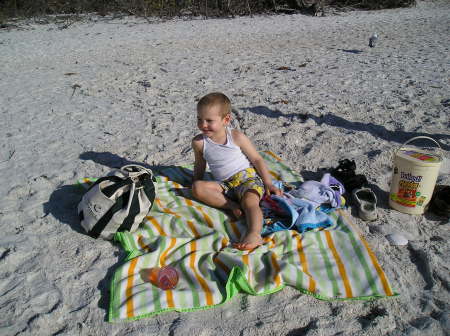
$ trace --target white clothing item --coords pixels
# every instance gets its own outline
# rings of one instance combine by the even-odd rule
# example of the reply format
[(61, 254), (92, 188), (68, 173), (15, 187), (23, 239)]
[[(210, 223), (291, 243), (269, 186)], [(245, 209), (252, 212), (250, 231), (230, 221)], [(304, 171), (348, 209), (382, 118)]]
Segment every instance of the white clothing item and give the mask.
[(241, 150), (233, 141), (231, 130), (227, 128), (226, 129), (227, 140), (225, 145), (218, 144), (213, 141), (207, 136), (203, 135), (204, 142), (203, 145), (203, 157), (206, 161), (215, 180), (223, 182), (240, 171), (251, 167), (250, 163), (247, 158)]

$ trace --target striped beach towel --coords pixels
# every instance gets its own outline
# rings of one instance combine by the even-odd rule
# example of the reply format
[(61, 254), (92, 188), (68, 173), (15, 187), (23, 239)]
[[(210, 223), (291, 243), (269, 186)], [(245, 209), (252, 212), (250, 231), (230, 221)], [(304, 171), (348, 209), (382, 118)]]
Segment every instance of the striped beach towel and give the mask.
[[(223, 212), (193, 200), (190, 188), (192, 170), (187, 167), (174, 166), (159, 170), (157, 200), (138, 231), (131, 233), (117, 233), (115, 237), (128, 253), (128, 258), (115, 272), (112, 280), (109, 321), (134, 320), (168, 311), (190, 311), (209, 308), (226, 302), (239, 292), (257, 295), (274, 293), (286, 286), (291, 286), (302, 292), (323, 300), (350, 299), (372, 299), (396, 295), (391, 288), (387, 278), (370, 247), (354, 226), (345, 210), (339, 210), (330, 214), (334, 224), (326, 229), (311, 231), (301, 234), (295, 231), (279, 231), (264, 238), (264, 244), (251, 252), (233, 249), (229, 242), (238, 241), (245, 231), (244, 221), (232, 221)], [(173, 290), (162, 290), (146, 280), (146, 270), (167, 265), (174, 267), (179, 273), (179, 282)], [(301, 183), (301, 177), (284, 164), (272, 152), (262, 152), (263, 156), (273, 177), (292, 184)]]

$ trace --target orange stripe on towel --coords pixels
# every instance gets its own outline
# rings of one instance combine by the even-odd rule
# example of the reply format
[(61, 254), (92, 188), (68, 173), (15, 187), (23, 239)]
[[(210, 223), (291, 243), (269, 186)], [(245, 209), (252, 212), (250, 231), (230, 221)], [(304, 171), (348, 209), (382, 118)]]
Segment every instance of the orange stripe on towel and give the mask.
[(158, 232), (161, 236), (167, 236), (167, 235), (160, 224), (158, 222), (153, 216), (146, 216), (146, 220), (147, 218), (153, 225), (153, 226)]
[(235, 221), (229, 220), (232, 230), (237, 238), (239, 241), (241, 237), (241, 234), (237, 226)]
[(229, 244), (229, 240), (225, 237), (223, 237), (221, 243), (221, 249), (223, 249)]
[(350, 283), (348, 279), (347, 273), (341, 258), (338, 253), (336, 249), (331, 235), (329, 231), (324, 231), (328, 246), (330, 249), (336, 262), (339, 272), (340, 275), (343, 281), (345, 290), (346, 292), (346, 297), (349, 298), (353, 297), (353, 295)]
[(213, 222), (209, 215), (204, 211), (202, 207), (198, 206), (195, 206), (195, 208), (201, 212), (203, 217), (205, 220), (208, 226), (208, 227), (213, 228)]
[(384, 272), (378, 263), (378, 262), (375, 255), (374, 255), (365, 239), (361, 236), (360, 237), (360, 238), (364, 245), (377, 272), (380, 278), (385, 292), (387, 296), (391, 296), (394, 295), (389, 285), (386, 277)]
[(163, 207), (163, 205), (160, 199), (159, 198), (155, 198), (154, 204), (155, 203), (156, 203), (158, 207), (162, 209)]
[(176, 218), (180, 218), (182, 217), (178, 214), (172, 211), (171, 209), (165, 207), (161, 209), (164, 210), (162, 211), (168, 214), (170, 214), (176, 217)]
[(139, 246), (140, 246), (142, 250), (144, 250), (148, 252), (152, 252), (152, 250), (148, 244), (145, 244), (144, 239), (145, 238), (141, 235), (138, 235), (138, 237), (137, 242)]
[(263, 152), (271, 156), (277, 160), (278, 161), (282, 161), (282, 159), (272, 152), (270, 151), (265, 151)]
[(297, 241), (297, 249), (299, 254), (300, 264), (301, 262), (303, 272), (309, 276), (309, 287), (308, 291), (312, 293), (316, 292), (316, 285), (315, 281), (312, 277), (308, 270), (308, 265), (305, 254), (304, 254), (302, 245), (301, 238), (298, 233), (294, 231), (293, 234)]
[(208, 305), (213, 305), (213, 299), (211, 291), (207, 283), (201, 276), (197, 271), (195, 264), (196, 254), (196, 241), (192, 241), (190, 244), (191, 248), (190, 261), (190, 267), (194, 273), (197, 280), (205, 293), (207, 306)]
[(191, 199), (184, 198), (184, 200), (187, 205), (196, 209), (201, 213), (204, 219), (208, 226), (208, 227), (213, 228), (213, 222), (209, 215), (205, 212), (201, 206), (195, 206)]
[(137, 263), (137, 258), (135, 258), (130, 261), (130, 264), (128, 270), (128, 275), (126, 288), (125, 292), (126, 300), (126, 312), (127, 318), (135, 317), (134, 316), (134, 311), (133, 296), (132, 298), (133, 292), (133, 285), (135, 268)]
[(275, 242), (273, 238), (268, 236), (267, 236), (263, 238), (263, 242), (268, 244), (269, 245), (268, 248), (270, 249), (275, 247)]
[(246, 265), (248, 270), (247, 276), (247, 280), (249, 283), (251, 275), (251, 271), (249, 263), (249, 256), (248, 254), (244, 254), (243, 256), (242, 254), (242, 259), (244, 264)]
[(230, 268), (224, 263), (220, 260), (218, 256), (219, 252), (216, 252), (213, 258), (214, 263), (215, 263), (224, 270), (226, 274), (229, 274), (230, 272)]
[(170, 241), (169, 247), (161, 254), (160, 259), (160, 263), (162, 267), (166, 266), (166, 259), (169, 252), (175, 245), (176, 243), (176, 238), (171, 238)]
[(272, 251), (271, 257), (271, 261), (275, 271), (274, 280), (277, 288), (278, 287), (279, 287), (281, 283), (280, 271), (281, 269), (277, 261), (277, 255), (273, 252)]
[(269, 171), (269, 172), (276, 180), (281, 181), (282, 179), (280, 175), (270, 170)]
[(200, 237), (199, 233), (195, 227), (195, 225), (193, 221), (189, 220), (186, 220), (187, 224), (191, 230), (195, 238), (199, 238)]

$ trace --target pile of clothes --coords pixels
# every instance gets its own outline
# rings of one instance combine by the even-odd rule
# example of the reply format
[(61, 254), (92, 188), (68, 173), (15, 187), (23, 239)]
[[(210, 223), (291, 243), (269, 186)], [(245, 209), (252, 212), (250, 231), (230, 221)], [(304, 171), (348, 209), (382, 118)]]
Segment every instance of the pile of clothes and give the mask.
[(303, 183), (296, 189), (285, 192), (283, 196), (270, 195), (272, 196), (263, 198), (261, 204), (265, 220), (262, 235), (264, 236), (277, 231), (284, 230), (296, 230), (301, 233), (312, 229), (330, 227), (333, 222), (327, 214), (332, 211), (345, 205), (345, 200), (342, 195), (346, 192), (343, 184), (328, 173), (325, 173), (320, 181), (307, 181)]
[(264, 224), (262, 235), (264, 236), (277, 231), (293, 229), (301, 233), (309, 230), (329, 227), (333, 223), (328, 214), (333, 210), (346, 206), (346, 200), (342, 195), (351, 196), (352, 203), (357, 207), (359, 217), (366, 221), (372, 221), (377, 219), (377, 198), (374, 192), (369, 188), (367, 179), (364, 175), (356, 173), (356, 164), (354, 160), (345, 159), (339, 161), (339, 165), (323, 175), (320, 181), (307, 181), (301, 184), (297, 189), (286, 190), (281, 183), (278, 187), (284, 191), (284, 196), (272, 196), (263, 198), (261, 204), (264, 216)]

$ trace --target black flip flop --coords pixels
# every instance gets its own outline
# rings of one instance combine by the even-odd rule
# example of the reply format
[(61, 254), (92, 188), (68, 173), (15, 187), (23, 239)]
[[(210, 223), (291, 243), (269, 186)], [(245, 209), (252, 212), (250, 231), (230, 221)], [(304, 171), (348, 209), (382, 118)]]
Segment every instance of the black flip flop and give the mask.
[(339, 165), (335, 168), (331, 170), (331, 175), (341, 181), (348, 179), (354, 176), (355, 176), (356, 164), (354, 160), (345, 159), (343, 160), (339, 160)]
[(362, 187), (366, 187), (368, 186), (368, 182), (367, 178), (363, 175), (362, 174), (358, 174), (343, 181), (344, 186), (345, 188), (349, 193), (355, 189), (361, 189)]
[(354, 160), (344, 159), (339, 161), (339, 165), (335, 168), (330, 171), (331, 175), (340, 181), (344, 186), (346, 190), (349, 194), (355, 189), (359, 189), (363, 187), (368, 187), (368, 180), (364, 175), (360, 174), (356, 174), (356, 164)]

